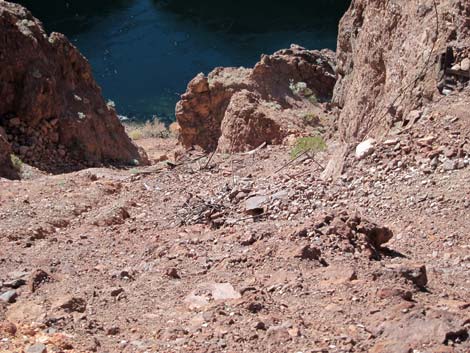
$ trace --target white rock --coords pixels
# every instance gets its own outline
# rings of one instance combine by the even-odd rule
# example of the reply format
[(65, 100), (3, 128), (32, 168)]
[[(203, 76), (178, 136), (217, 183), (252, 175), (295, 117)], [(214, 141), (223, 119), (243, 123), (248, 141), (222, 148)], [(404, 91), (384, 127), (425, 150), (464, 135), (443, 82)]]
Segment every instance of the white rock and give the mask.
[(229, 300), (242, 298), (239, 292), (235, 290), (233, 286), (229, 283), (221, 283), (217, 284), (213, 284), (211, 287), (212, 291), (212, 296), (214, 300)]
[(375, 150), (376, 139), (368, 139), (360, 143), (356, 148), (356, 150), (355, 155), (358, 160), (362, 159), (368, 156), (374, 152)]
[(460, 64), (461, 70), (466, 71), (470, 71), (470, 58), (465, 58), (465, 60), (464, 58)]
[(452, 90), (445, 88), (444, 88), (442, 92), (443, 95), (448, 96), (451, 94), (452, 94)]
[(387, 146), (393, 146), (397, 144), (397, 143), (401, 141), (397, 138), (393, 139), (389, 139), (383, 142), (384, 145)]
[(245, 211), (249, 213), (259, 211), (263, 211), (264, 205), (267, 202), (268, 198), (267, 196), (253, 196), (255, 197), (251, 197), (245, 201)]
[(197, 289), (193, 291), (185, 298), (185, 302), (189, 305), (190, 309), (195, 309), (204, 307), (210, 303), (211, 299), (218, 301), (224, 301), (238, 299), (242, 298), (240, 292), (236, 291), (233, 286), (229, 283), (205, 283), (200, 285)]

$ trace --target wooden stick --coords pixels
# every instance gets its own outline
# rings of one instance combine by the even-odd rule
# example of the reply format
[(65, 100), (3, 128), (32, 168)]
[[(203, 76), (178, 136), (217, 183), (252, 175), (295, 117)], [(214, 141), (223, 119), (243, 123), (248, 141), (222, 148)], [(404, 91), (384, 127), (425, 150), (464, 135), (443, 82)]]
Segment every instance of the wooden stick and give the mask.
[(266, 146), (267, 146), (267, 142), (263, 142), (262, 144), (253, 150), (252, 150), (241, 154), (244, 155), (252, 155), (254, 154)]

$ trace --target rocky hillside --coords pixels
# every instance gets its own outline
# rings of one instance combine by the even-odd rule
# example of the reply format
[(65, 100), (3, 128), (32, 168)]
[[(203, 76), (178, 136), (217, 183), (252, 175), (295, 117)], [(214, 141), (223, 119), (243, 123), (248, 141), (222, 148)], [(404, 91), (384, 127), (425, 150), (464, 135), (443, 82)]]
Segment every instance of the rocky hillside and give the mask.
[(2, 140), (1, 158), (4, 162), (0, 167), (0, 176), (10, 176), (5, 139), (11, 147), (12, 152), (25, 162), (47, 171), (61, 171), (110, 162), (124, 164), (130, 164), (136, 161), (144, 161), (138, 152), (137, 148), (126, 135), (112, 107), (107, 106), (101, 95), (101, 91), (94, 80), (91, 69), (87, 61), (69, 41), (61, 34), (53, 33), (49, 36), (44, 31), (41, 23), (24, 8), (16, 4), (0, 0), (0, 30), (2, 34), (0, 41), (0, 63), (3, 68), (0, 72), (0, 124)]
[(338, 40), (337, 61), (338, 82), (335, 88), (334, 102), (341, 108), (338, 124), (344, 141), (359, 141), (368, 135), (382, 136), (393, 128), (401, 129), (419, 120), (429, 105), (440, 101), (449, 94), (462, 91), (468, 84), (470, 77), (470, 2), (458, 0), (421, 1), (415, 0), (398, 2), (355, 0), (341, 21)]
[[(252, 69), (220, 68), (192, 80), (177, 109), (185, 151), (173, 139), (148, 139), (139, 141), (153, 159), (153, 165), (126, 169), (95, 168), (72, 173), (19, 181), (0, 180), (0, 352), (81, 352), (155, 352), (466, 353), (470, 352), (470, 248), (469, 244), (470, 168), (469, 6), (463, 1), (401, 1), (356, 0), (341, 22), (337, 63), (329, 52), (310, 51), (296, 46), (265, 57)], [(298, 142), (308, 141), (321, 135), (329, 149), (318, 151)]]
[(10, 179), (14, 179), (18, 178), (18, 171), (14, 168), (11, 157), (11, 147), (7, 141), (7, 137), (5, 131), (0, 128), (0, 176), (5, 177)]
[[(209, 151), (218, 147), (219, 151), (241, 151), (256, 147), (263, 142), (278, 144), (289, 141), (289, 136), (310, 135), (308, 116), (315, 116), (339, 133), (335, 138), (346, 144), (354, 145), (369, 137), (383, 139), (389, 134), (395, 134), (410, 128), (420, 120), (434, 119), (445, 115), (443, 108), (453, 106), (458, 114), (467, 98), (470, 75), (470, 36), (468, 28), (470, 5), (459, 1), (429, 1), (426, 5), (419, 1), (409, 1), (398, 4), (380, 1), (358, 1), (353, 2), (340, 23), (337, 54), (309, 51), (296, 46), (263, 58), (253, 69), (235, 68), (218, 68), (207, 76), (200, 75), (191, 82), (176, 109), (176, 116), (182, 128), (181, 142), (187, 147), (198, 145)], [(467, 119), (460, 122), (464, 129), (458, 139), (448, 138), (442, 143), (469, 153)], [(345, 147), (340, 147), (333, 163), (337, 165), (344, 156)]]

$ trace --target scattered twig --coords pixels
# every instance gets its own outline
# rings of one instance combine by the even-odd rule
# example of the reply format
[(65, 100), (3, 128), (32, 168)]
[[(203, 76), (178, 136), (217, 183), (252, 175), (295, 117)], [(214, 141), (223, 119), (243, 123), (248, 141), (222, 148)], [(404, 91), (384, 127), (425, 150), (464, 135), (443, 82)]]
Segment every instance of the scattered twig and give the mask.
[(313, 155), (307, 154), (310, 159), (312, 159), (313, 162), (323, 170), (325, 170), (325, 167), (322, 165), (317, 161), (315, 159)]
[[(262, 213), (264, 214), (250, 216), (248, 217), (241, 218), (236, 220), (234, 220), (232, 224), (234, 224), (247, 220), (261, 218), (270, 215), (270, 213)], [(227, 219), (226, 220), (227, 222)]]
[(216, 150), (214, 150), (210, 156), (206, 164), (205, 165), (202, 169), (207, 169), (214, 156), (216, 152)]
[(276, 174), (292, 164), (303, 156), (307, 154), (310, 151), (305, 151), (303, 152), (293, 159), (289, 161), (289, 162), (285, 164), (280, 168), (273, 173)]

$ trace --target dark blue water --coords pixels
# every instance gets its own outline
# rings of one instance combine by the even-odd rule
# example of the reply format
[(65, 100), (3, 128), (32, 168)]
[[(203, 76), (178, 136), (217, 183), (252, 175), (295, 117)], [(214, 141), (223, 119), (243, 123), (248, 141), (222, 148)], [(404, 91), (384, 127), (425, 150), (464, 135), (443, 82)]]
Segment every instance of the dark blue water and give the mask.
[(207, 73), (217, 66), (250, 66), (257, 62), (261, 53), (270, 53), (294, 43), (313, 49), (336, 47), (337, 23), (351, 1), (343, 0), (294, 0), (282, 2), (247, 0), (232, 1), (134, 0), (24, 0), (19, 2), (30, 8), (34, 15), (43, 21), (48, 31), (58, 31), (66, 34), (88, 59), (93, 67), (96, 79), (103, 89), (105, 98), (115, 101), (119, 114), (140, 119), (150, 119), (154, 114), (167, 121), (173, 119), (175, 104), (191, 78), (200, 72)]

